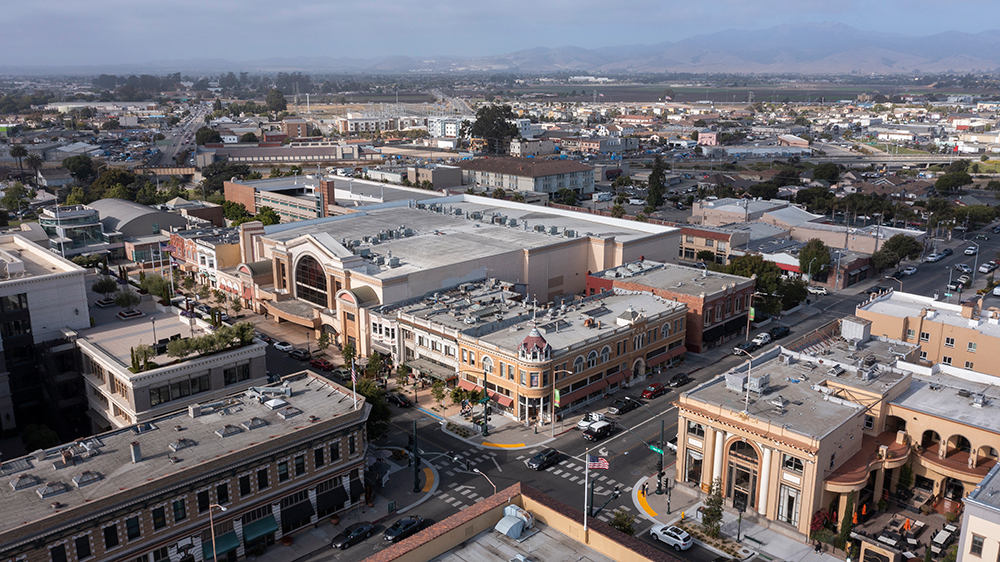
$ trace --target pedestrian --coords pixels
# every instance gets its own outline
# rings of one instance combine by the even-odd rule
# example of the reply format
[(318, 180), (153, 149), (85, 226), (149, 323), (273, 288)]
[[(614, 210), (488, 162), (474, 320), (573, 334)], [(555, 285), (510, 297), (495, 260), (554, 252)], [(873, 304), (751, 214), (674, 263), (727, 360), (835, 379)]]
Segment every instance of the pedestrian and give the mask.
[(648, 494), (648, 483), (644, 482), (642, 488), (642, 496), (647, 498)]

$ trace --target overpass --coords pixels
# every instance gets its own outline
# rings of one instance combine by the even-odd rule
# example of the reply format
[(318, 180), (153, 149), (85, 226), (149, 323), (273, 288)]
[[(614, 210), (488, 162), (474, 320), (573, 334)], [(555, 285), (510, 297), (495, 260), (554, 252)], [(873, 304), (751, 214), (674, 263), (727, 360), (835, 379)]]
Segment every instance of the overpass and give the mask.
[(151, 173), (160, 176), (194, 176), (198, 171), (192, 166), (145, 166), (143, 167), (138, 167), (135, 169), (137, 173), (147, 174)]

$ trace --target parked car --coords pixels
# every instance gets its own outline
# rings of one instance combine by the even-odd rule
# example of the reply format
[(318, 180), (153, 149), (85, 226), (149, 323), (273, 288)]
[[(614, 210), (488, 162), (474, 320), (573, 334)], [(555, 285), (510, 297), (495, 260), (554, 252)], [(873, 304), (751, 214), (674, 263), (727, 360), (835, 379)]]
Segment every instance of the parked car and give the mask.
[(752, 352), (756, 350), (759, 346), (753, 341), (747, 341), (739, 344), (733, 348), (733, 355), (740, 355), (744, 352)]
[[(405, 396), (399, 393), (391, 393), (386, 396), (387, 401), (401, 408), (408, 407), (412, 406), (412, 401)], [(349, 374), (348, 377), (349, 380)]]
[(908, 276), (915, 274), (917, 272), (917, 268), (912, 266), (910, 266), (902, 270), (903, 275)]
[(686, 373), (675, 373), (670, 379), (666, 385), (672, 388), (677, 388), (686, 384), (692, 380)]
[(392, 543), (398, 542), (416, 533), (422, 528), (424, 521), (422, 517), (416, 515), (412, 515), (398, 520), (384, 532), (383, 537), (385, 541)]
[(944, 248), (940, 253), (941, 257), (949, 256), (953, 255), (954, 251), (950, 248)]
[(1000, 225), (993, 227), (992, 232), (992, 233), (996, 234), (1000, 234)]
[(331, 376), (341, 381), (350, 381), (350, 370), (345, 367), (337, 367), (332, 371)]
[(642, 399), (650, 399), (655, 398), (666, 393), (667, 389), (663, 384), (659, 383), (653, 383), (646, 387), (643, 391), (641, 395)]
[(962, 284), (967, 286), (971, 278), (968, 274), (960, 276), (957, 280), (957, 282)]
[(790, 333), (790, 328), (785, 326), (775, 326), (770, 329), (768, 333), (772, 341), (784, 337)]
[(678, 437), (676, 434), (674, 437), (669, 440), (666, 444), (666, 448), (676, 453), (677, 451), (677, 445)]
[(559, 453), (556, 449), (548, 448), (536, 454), (527, 461), (527, 465), (530, 469), (538, 471), (543, 470), (549, 466), (555, 464), (559, 457)]
[(971, 274), (973, 270), (972, 269), (968, 264), (956, 264), (954, 268), (964, 273)]
[(304, 361), (310, 359), (311, 355), (308, 351), (299, 349), (292, 349), (289, 353), (289, 357), (300, 361)]
[(693, 538), (684, 530), (674, 526), (662, 524), (656, 524), (650, 530), (650, 534), (652, 539), (657, 542), (662, 542), (668, 545), (673, 546), (676, 551), (688, 550), (693, 545)]
[(808, 286), (807, 290), (810, 294), (819, 295), (828, 295), (828, 290), (824, 287)]
[(977, 254), (978, 253), (978, 249), (974, 246), (970, 246), (964, 250), (964, 254), (968, 256), (973, 256)]
[(284, 341), (280, 341), (273, 344), (275, 348), (280, 351), (287, 352), (291, 351), (294, 347), (289, 343)]
[(583, 435), (584, 439), (591, 441), (597, 441), (605, 438), (611, 435), (614, 427), (610, 422), (606, 421), (593, 422)]
[(255, 337), (267, 343), (271, 343), (272, 339), (268, 336), (265, 334), (259, 332), (255, 332)]
[(996, 296), (1000, 296), (1000, 285), (999, 285), (993, 289), (993, 295)]
[(331, 544), (332, 548), (337, 548), (343, 550), (371, 536), (373, 528), (373, 524), (366, 522), (363, 522), (350, 525), (334, 538)]
[(981, 273), (989, 273), (997, 269), (997, 265), (992, 262), (986, 262), (980, 266), (979, 271)]
[(626, 413), (638, 407), (639, 403), (633, 399), (628, 397), (616, 400), (608, 409), (608, 414), (618, 415)]
[(944, 257), (942, 254), (936, 253), (932, 253), (925, 257), (924, 261), (927, 262), (933, 263), (938, 261)]
[(771, 342), (771, 336), (767, 333), (761, 333), (756, 336), (752, 341), (759, 347), (761, 347)]
[(585, 431), (594, 423), (605, 420), (604, 413), (592, 412), (584, 415), (584, 416), (577, 425), (577, 429)]
[(311, 366), (322, 371), (331, 371), (334, 369), (334, 365), (330, 362), (324, 359), (317, 358), (310, 361), (310, 366)]

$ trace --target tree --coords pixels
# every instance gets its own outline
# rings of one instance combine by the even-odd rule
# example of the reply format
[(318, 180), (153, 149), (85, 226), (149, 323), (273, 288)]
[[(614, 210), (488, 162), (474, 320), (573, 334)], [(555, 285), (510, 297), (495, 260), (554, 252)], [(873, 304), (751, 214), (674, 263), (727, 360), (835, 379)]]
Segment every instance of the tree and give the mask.
[(515, 192), (512, 196), (510, 200), (513, 202), (523, 203), (527, 202), (524, 196), (521, 192)]
[(324, 351), (328, 348), (331, 342), (330, 337), (327, 331), (323, 330), (317, 340), (317, 346), (319, 350)]
[(126, 285), (117, 291), (114, 296), (114, 300), (115, 304), (123, 309), (127, 313), (133, 312), (135, 308), (141, 302), (141, 298), (139, 294)]
[(714, 252), (707, 250), (700, 250), (696, 255), (697, 260), (702, 262), (709, 263), (714, 263), (715, 259), (715, 255)]
[(23, 172), (22, 159), (28, 155), (28, 150), (21, 144), (15, 144), (10, 147), (9, 151), (10, 157), (15, 159), (18, 161), (19, 173), (19, 178), (23, 179)]
[(900, 262), (900, 256), (892, 250), (883, 247), (872, 254), (871, 259), (873, 266), (878, 270), (883, 270), (895, 267)]
[(239, 296), (233, 296), (230, 300), (230, 308), (233, 312), (234, 316), (238, 314), (242, 311), (243, 307), (242, 300)]
[(222, 138), (219, 132), (208, 127), (202, 127), (196, 131), (195, 138), (197, 145), (204, 145), (207, 143), (218, 143), (222, 142)]
[(268, 108), (271, 112), (276, 112), (285, 111), (287, 108), (287, 103), (282, 91), (277, 88), (272, 88), (266, 96), (265, 101)]
[(515, 116), (510, 105), (501, 105), (489, 104), (481, 107), (477, 110), (475, 123), (463, 122), (460, 129), (460, 136), (464, 138), (477, 138), (486, 140), (486, 152), (492, 154), (506, 153), (510, 140), (519, 136), (519, 130), (513, 122)]
[(259, 141), (255, 133), (251, 132), (247, 132), (240, 136), (239, 141), (241, 143), (255, 143)]
[(193, 278), (189, 277), (185, 277), (182, 283), (182, 285), (185, 290), (190, 292), (193, 288), (195, 283)]
[(713, 538), (719, 538), (720, 534), (723, 511), (722, 482), (721, 477), (717, 477), (713, 481), (708, 495), (704, 501), (704, 507), (702, 511), (702, 525), (708, 535)]
[(923, 250), (923, 245), (911, 236), (903, 234), (896, 234), (883, 244), (882, 249), (886, 249), (891, 251), (903, 258), (913, 260), (918, 258)]
[(269, 207), (266, 206), (261, 208), (260, 212), (255, 216), (255, 220), (258, 220), (262, 222), (264, 226), (279, 224), (281, 221), (280, 217), (276, 211)]
[(204, 284), (199, 287), (198, 293), (198, 297), (202, 300), (206, 300), (211, 293), (211, 289), (209, 285)]
[(440, 404), (444, 400), (446, 392), (446, 386), (444, 381), (437, 380), (432, 386), (431, 393), (435, 400)]
[(0, 200), (0, 204), (6, 209), (11, 212), (16, 212), (22, 207), (27, 207), (36, 194), (35, 190), (26, 188), (21, 182), (15, 182), (12, 186), (8, 187), (4, 192), (3, 196)]
[(380, 386), (372, 379), (362, 378), (354, 386), (358, 394), (362, 395), (372, 407), (366, 426), (369, 441), (379, 441), (387, 437), (393, 413)]
[(384, 360), (381, 354), (377, 352), (372, 352), (368, 359), (365, 371), (366, 376), (373, 379), (379, 377), (384, 367)]
[(831, 264), (831, 257), (829, 248), (818, 238), (813, 238), (806, 243), (799, 251), (799, 267), (800, 271), (809, 275), (811, 282), (815, 277), (824, 278), (827, 276), (822, 272)]
[(492, 192), (492, 198), (497, 199), (506, 199), (506, 194), (505, 192), (502, 188), (498, 187)]
[(120, 124), (118, 120), (114, 119), (110, 119), (101, 125), (101, 130), (114, 130), (120, 128)]
[(225, 219), (238, 220), (250, 216), (244, 204), (226, 200), (222, 204)]
[(26, 451), (35, 451), (48, 449), (59, 445), (61, 441), (57, 433), (50, 428), (44, 425), (32, 424), (27, 424), (22, 431), (22, 440)]
[(347, 343), (342, 347), (341, 354), (345, 365), (351, 365), (356, 355), (356, 351), (354, 345), (351, 343)]
[(561, 202), (566, 205), (575, 206), (577, 202), (577, 196), (576, 192), (567, 188), (560, 188), (556, 193), (556, 200)]
[(168, 281), (158, 274), (154, 274), (145, 275), (145, 278), (140, 283), (140, 289), (141, 289), (152, 295), (159, 295), (163, 293), (164, 289), (168, 289), (169, 285)]
[(761, 182), (763, 183), (753, 185), (749, 187), (748, 192), (752, 197), (763, 199), (773, 199), (777, 197), (779, 193), (779, 187), (771, 182)]
[(79, 155), (67, 158), (62, 161), (61, 165), (69, 171), (72, 177), (80, 181), (86, 181), (96, 174), (91, 158), (85, 155)]
[(627, 512), (620, 507), (615, 509), (612, 519), (609, 525), (614, 528), (626, 534), (631, 536), (635, 534), (634, 524), (636, 517)]
[(611, 208), (610, 213), (612, 217), (617, 218), (621, 218), (626, 215), (626, 211), (624, 207), (620, 204), (616, 204)]
[(27, 157), (25, 158), (25, 162), (29, 168), (33, 170), (35, 183), (37, 185), (39, 180), (38, 171), (42, 166), (44, 161), (42, 157), (36, 153), (29, 153)]
[(103, 296), (105, 300), (110, 299), (113, 294), (118, 290), (118, 283), (114, 278), (107, 276), (103, 276), (95, 281), (92, 286), (92, 291)]
[(828, 181), (832, 183), (836, 182), (839, 178), (839, 167), (833, 163), (823, 163), (815, 167), (813, 173), (813, 179)]
[(648, 206), (657, 208), (663, 205), (664, 201), (664, 194), (666, 189), (664, 184), (665, 174), (665, 167), (660, 155), (657, 155), (654, 160), (654, 164), (649, 177), (646, 202)]
[(956, 172), (950, 172), (943, 175), (936, 180), (934, 187), (938, 193), (946, 193), (960, 188), (973, 182), (972, 178), (967, 172), (961, 171)]

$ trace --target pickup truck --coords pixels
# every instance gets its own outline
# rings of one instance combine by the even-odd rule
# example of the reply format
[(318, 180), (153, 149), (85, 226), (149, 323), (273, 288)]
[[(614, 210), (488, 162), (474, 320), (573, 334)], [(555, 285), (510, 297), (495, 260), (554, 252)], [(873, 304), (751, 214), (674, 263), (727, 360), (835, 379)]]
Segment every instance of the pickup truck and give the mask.
[(666, 447), (670, 450), (676, 453), (677, 451), (677, 444), (678, 438), (676, 435), (666, 443)]
[(592, 424), (596, 422), (605, 420), (605, 414), (596, 412), (592, 412), (585, 415), (581, 421), (577, 425), (577, 429), (582, 431), (586, 431)]

